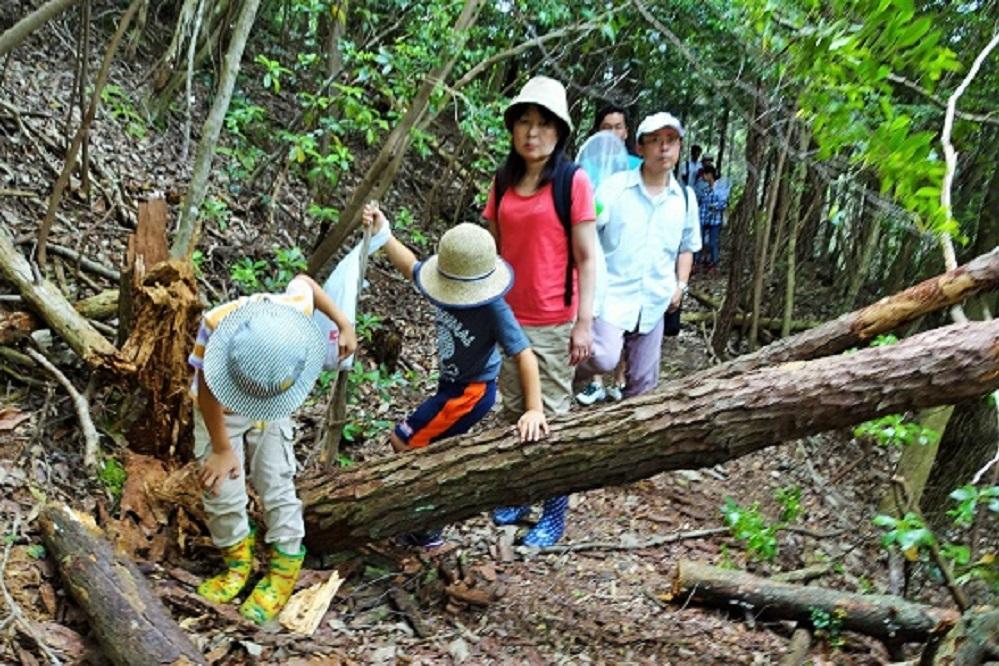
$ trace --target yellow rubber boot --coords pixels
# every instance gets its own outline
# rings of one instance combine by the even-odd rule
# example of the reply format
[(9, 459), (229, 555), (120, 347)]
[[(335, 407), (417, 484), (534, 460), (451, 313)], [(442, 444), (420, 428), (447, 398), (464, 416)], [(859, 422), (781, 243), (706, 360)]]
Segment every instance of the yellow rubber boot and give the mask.
[(255, 532), (252, 531), (242, 540), (228, 547), (221, 549), (225, 563), (226, 570), (202, 583), (197, 590), (202, 597), (214, 603), (225, 603), (230, 601), (239, 594), (248, 581), (252, 568), (255, 539)]
[(263, 624), (276, 616), (288, 601), (299, 576), (306, 551), (303, 545), (295, 555), (285, 553), (275, 546), (271, 550), (271, 555), (268, 574), (257, 584), (251, 594), (240, 607), (241, 615), (258, 624)]

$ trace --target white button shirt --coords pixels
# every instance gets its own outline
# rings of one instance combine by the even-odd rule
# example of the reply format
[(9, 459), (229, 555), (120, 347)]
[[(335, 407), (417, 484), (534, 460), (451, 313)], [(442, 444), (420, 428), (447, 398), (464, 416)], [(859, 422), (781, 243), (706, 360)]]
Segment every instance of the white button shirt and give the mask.
[(696, 197), (688, 187), (685, 212), (683, 187), (671, 173), (669, 185), (654, 197), (646, 190), (639, 168), (617, 173), (604, 180), (596, 192), (597, 222), (598, 235), (606, 263), (606, 293), (597, 315), (604, 321), (626, 331), (650, 332), (664, 315), (677, 289), (676, 263), (678, 255), (684, 252), (698, 252), (701, 248), (700, 226)]

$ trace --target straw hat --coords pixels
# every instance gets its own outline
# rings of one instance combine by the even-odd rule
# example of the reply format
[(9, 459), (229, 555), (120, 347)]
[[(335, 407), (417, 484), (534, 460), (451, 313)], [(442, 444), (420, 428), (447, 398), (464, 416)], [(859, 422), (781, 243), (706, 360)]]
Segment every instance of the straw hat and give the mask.
[(454, 308), (471, 308), (486, 304), (506, 294), (513, 282), (513, 272), (509, 265), (497, 255), (494, 239), (488, 231), (476, 224), (462, 223), (448, 230), (441, 238), (437, 253), (418, 265), (414, 275), (414, 281), (421, 292), (437, 305)]
[(311, 318), (291, 306), (264, 300), (245, 304), (226, 316), (209, 338), (204, 355), (204, 376), (208, 386), (218, 401), (229, 410), (255, 420), (272, 420), (288, 416), (304, 402), (321, 371), (326, 349), (326, 341)]
[(669, 127), (676, 130), (681, 139), (684, 135), (684, 130), (679, 120), (674, 116), (667, 112), (657, 112), (644, 118), (639, 125), (636, 132), (636, 140), (640, 140), (642, 135), (652, 133), (664, 128)]
[(513, 111), (517, 105), (534, 104), (544, 107), (567, 124), (569, 132), (574, 128), (569, 114), (565, 88), (559, 81), (545, 76), (536, 76), (529, 80), (523, 87), (517, 97), (510, 102), (504, 112), (504, 121), (507, 129), (512, 131), (512, 126), (515, 119)]

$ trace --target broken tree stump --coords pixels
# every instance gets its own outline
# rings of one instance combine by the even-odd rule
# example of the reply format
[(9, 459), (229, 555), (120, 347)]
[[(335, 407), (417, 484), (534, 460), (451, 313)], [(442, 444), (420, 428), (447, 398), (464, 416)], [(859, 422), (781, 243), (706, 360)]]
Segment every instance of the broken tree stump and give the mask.
[(913, 602), (891, 595), (857, 594), (819, 587), (777, 582), (741, 571), (726, 569), (684, 559), (679, 565), (673, 583), (673, 600), (681, 603), (694, 602), (713, 606), (747, 608), (774, 618), (811, 623), (813, 611), (822, 611), (840, 619), (842, 629), (854, 631), (888, 641), (923, 642), (931, 637), (944, 635), (961, 620), (958, 610), (939, 608)]
[(86, 614), (105, 655), (115, 664), (159, 666), (165, 664), (207, 664), (203, 657), (173, 619), (132, 561), (116, 553), (89, 517), (78, 513), (61, 503), (51, 503), (41, 512), (40, 519), (44, 541), (57, 563), (66, 588)]

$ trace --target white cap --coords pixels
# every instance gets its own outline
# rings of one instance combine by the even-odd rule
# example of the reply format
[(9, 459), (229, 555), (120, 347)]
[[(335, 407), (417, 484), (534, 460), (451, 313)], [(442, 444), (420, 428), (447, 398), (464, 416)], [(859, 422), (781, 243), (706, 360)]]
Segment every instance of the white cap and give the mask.
[(636, 140), (640, 141), (642, 135), (652, 133), (666, 127), (670, 127), (676, 130), (681, 138), (684, 136), (684, 131), (680, 122), (676, 117), (667, 112), (657, 112), (644, 118), (639, 125), (636, 132)]

